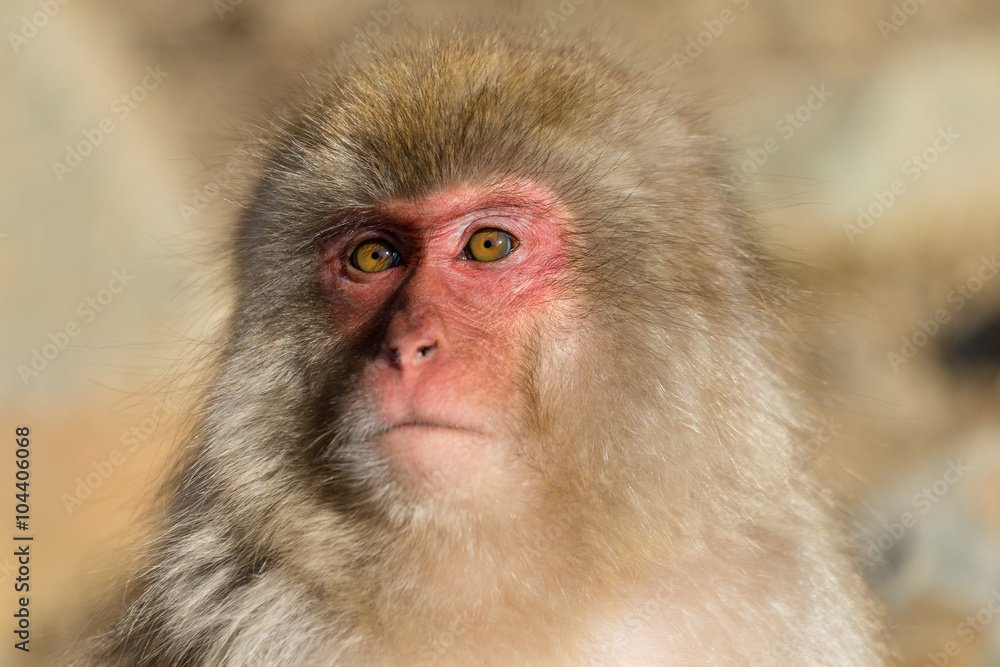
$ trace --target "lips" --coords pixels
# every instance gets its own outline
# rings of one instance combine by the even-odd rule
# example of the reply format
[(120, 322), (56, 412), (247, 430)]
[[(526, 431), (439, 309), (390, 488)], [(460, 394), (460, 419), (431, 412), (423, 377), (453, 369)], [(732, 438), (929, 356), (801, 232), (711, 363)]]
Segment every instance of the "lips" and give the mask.
[(456, 487), (466, 483), (471, 483), (486, 469), (499, 468), (498, 462), (487, 463), (497, 456), (491, 445), (492, 440), (480, 431), (450, 420), (408, 418), (388, 424), (376, 441), (390, 464), (406, 479), (423, 483), (430, 479), (436, 480), (435, 484), (445, 482), (447, 487)]
[(444, 430), (480, 434), (481, 432), (477, 430), (457, 423), (431, 420), (412, 420), (399, 423), (391, 424), (386, 428), (385, 432), (412, 430)]
[(438, 393), (419, 392), (383, 391), (376, 396), (375, 406), (386, 432), (397, 430), (433, 429), (460, 432), (482, 433), (483, 429), (478, 427), (471, 419), (473, 412), (458, 403), (454, 396), (446, 397)]

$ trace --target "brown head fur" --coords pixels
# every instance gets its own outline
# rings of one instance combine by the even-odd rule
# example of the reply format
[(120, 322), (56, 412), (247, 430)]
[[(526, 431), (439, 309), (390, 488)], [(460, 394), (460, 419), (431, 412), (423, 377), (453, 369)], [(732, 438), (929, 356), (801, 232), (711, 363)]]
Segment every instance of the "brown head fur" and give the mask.
[[(693, 580), (692, 564), (702, 563), (708, 582), (725, 574), (748, 582), (713, 583), (732, 605), (718, 615), (720, 642), (752, 646), (756, 656), (781, 634), (797, 615), (816, 637), (794, 664), (874, 664), (864, 620), (828, 620), (851, 604), (856, 584), (835, 552), (831, 531), (798, 466), (794, 446), (804, 426), (787, 371), (784, 334), (770, 312), (782, 306), (718, 169), (714, 146), (685, 102), (670, 90), (671, 76), (634, 71), (596, 52), (499, 29), (460, 28), (396, 39), (326, 68), (279, 118), (258, 152), (261, 177), (238, 225), (233, 256), (238, 291), (224, 351), (167, 502), (151, 561), (134, 585), (134, 600), (95, 652), (95, 665), (412, 664), (431, 656), (441, 664), (525, 664), (577, 660), (599, 609), (623, 604), (644, 584)], [(519, 377), (517, 484), (481, 490), (474, 498), (431, 492), (414, 499), (366, 444), (372, 425), (351, 385), (365, 352), (332, 334), (318, 274), (321, 240), (384, 202), (415, 200), (457, 186), (502, 194), (517, 183), (530, 183), (553, 195), (572, 251), (552, 317), (524, 332), (527, 353)], [(753, 614), (753, 603), (740, 597), (768, 567), (827, 583), (827, 599), (808, 612), (788, 611), (802, 591), (776, 584), (752, 631), (727, 630), (728, 614)], [(672, 582), (678, 603), (712, 609), (711, 594)], [(858, 660), (822, 662), (830, 634), (840, 635)], [(691, 633), (697, 624), (678, 610), (677, 627)], [(428, 648), (443, 635), (456, 641), (446, 652)], [(774, 551), (765, 565), (752, 558)]]

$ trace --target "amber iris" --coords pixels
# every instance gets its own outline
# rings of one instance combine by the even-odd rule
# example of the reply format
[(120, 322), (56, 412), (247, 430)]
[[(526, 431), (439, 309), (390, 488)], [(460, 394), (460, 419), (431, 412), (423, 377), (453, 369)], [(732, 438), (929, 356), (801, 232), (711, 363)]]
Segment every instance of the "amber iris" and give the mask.
[(472, 235), (465, 249), (466, 256), (470, 259), (480, 262), (492, 262), (507, 256), (518, 245), (518, 241), (510, 234), (502, 230), (494, 228), (485, 228), (477, 231)]
[(398, 251), (389, 243), (380, 239), (373, 239), (362, 242), (354, 250), (350, 259), (351, 265), (365, 273), (377, 273), (393, 267), (400, 263), (401, 257)]

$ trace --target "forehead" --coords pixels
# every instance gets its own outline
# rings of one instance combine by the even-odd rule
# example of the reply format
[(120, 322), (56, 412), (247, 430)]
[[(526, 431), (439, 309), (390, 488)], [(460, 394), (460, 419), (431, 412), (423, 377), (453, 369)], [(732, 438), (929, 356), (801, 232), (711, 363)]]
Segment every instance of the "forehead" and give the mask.
[(452, 38), (387, 44), (383, 53), (359, 54), (352, 63), (335, 63), (326, 82), (322, 82), (307, 96), (314, 102), (299, 119), (289, 155), (305, 147), (305, 154), (320, 154), (327, 174), (335, 173), (342, 188), (356, 201), (382, 202), (399, 198), (422, 198), (464, 182), (478, 183), (511, 173), (511, 164), (521, 176), (548, 182), (576, 163), (578, 175), (588, 172), (580, 157), (598, 153), (613, 132), (598, 129), (617, 125), (613, 120), (621, 111), (622, 80), (571, 50), (545, 49), (484, 37), (478, 40), (456, 36)]
[(490, 209), (501, 211), (529, 212), (536, 215), (541, 213), (550, 218), (559, 217), (554, 196), (543, 187), (530, 183), (518, 182), (489, 187), (462, 185), (440, 189), (426, 196), (414, 198), (396, 199), (377, 207), (379, 213), (403, 222), (418, 225), (439, 223), (479, 211)]

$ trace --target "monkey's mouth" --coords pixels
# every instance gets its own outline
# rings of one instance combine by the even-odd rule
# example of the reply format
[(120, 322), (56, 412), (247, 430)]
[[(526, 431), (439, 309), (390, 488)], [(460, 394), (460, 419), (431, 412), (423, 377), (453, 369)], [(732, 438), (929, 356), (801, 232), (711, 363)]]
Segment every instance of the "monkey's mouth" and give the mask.
[(480, 431), (458, 424), (442, 422), (424, 421), (409, 421), (401, 423), (389, 425), (382, 433), (387, 433), (395, 431), (402, 431), (406, 432), (410, 431), (427, 430), (441, 430), (461, 432), (481, 435)]
[(498, 462), (493, 460), (496, 455), (486, 434), (467, 425), (446, 421), (415, 419), (387, 425), (375, 440), (392, 467), (410, 479), (452, 479), (456, 485), (460, 479), (470, 480), (485, 468), (500, 467)]

